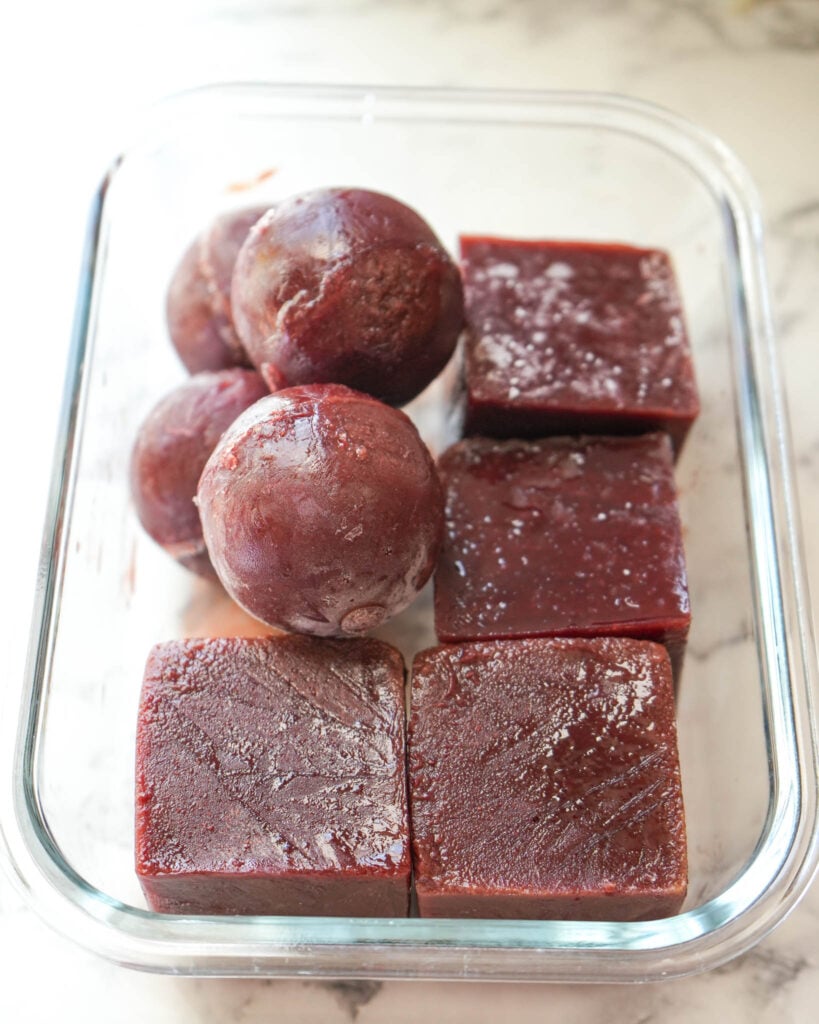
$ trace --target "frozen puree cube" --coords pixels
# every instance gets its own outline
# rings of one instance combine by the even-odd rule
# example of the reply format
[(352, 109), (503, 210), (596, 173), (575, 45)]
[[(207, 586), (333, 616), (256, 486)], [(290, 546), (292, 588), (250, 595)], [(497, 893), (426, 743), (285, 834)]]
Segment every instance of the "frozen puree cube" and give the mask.
[(668, 431), (678, 449), (699, 410), (691, 354), (674, 274), (668, 255), (662, 251), (610, 244), (508, 240), (466, 236), (460, 240), (468, 330), (465, 359), (465, 433), (509, 437), (580, 433), (630, 434), (660, 429)]
[(407, 916), (410, 866), (405, 770), (404, 664), (398, 652), (384, 643), (366, 639), (340, 641), (290, 636), (282, 639), (209, 639), (158, 644), (149, 655), (139, 711), (136, 774), (136, 869), (150, 907), (156, 911), (183, 914), (296, 914), (387, 917)]
[(441, 641), (538, 636), (578, 636), (622, 635), (665, 642), (675, 660), (681, 656), (690, 621), (688, 589), (669, 438), (662, 433), (637, 437), (546, 438), (539, 441), (498, 441), (471, 437), (444, 452), (438, 465), (446, 495), (445, 541), (435, 580), (436, 631)]
[(687, 892), (687, 858), (669, 658), (662, 645), (620, 638), (583, 638), (484, 642), (429, 649), (415, 657), (409, 741), (409, 767), (415, 880), (420, 916), (439, 917), (647, 920), (677, 913)]

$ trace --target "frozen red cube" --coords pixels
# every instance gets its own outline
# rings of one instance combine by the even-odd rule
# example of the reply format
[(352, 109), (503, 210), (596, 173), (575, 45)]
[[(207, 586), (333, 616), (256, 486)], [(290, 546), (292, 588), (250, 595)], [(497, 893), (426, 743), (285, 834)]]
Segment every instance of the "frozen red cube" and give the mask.
[(622, 638), (571, 638), (487, 642), (437, 647), (418, 654), (414, 662), (409, 743), (409, 768), (415, 883), (421, 917), (611, 920), (624, 921), (662, 918), (679, 912), (687, 889), (687, 853), (669, 657), (662, 645)]
[(447, 642), (528, 637), (623, 635), (665, 643), (677, 663), (681, 657), (691, 619), (682, 536), (673, 471), (672, 449), (668, 436), (660, 433), (633, 437), (553, 437), (535, 441), (468, 438), (452, 446), (439, 459), (439, 473), (445, 489), (445, 540), (435, 579), (435, 617), (438, 639)]
[(692, 359), (675, 273), (668, 254), (660, 250), (584, 242), (533, 241), (463, 236), (461, 252), (468, 329), (464, 365), (465, 433), (502, 437), (527, 437), (579, 433), (630, 434), (661, 429), (669, 432), (678, 450), (700, 409)]
[(339, 641), (294, 636), (277, 638), (187, 640), (156, 645), (148, 658), (138, 718), (136, 772), (136, 869), (150, 908), (164, 913), (402, 917), (408, 913), (410, 858), (405, 766), (404, 665), (398, 651), (370, 638)]

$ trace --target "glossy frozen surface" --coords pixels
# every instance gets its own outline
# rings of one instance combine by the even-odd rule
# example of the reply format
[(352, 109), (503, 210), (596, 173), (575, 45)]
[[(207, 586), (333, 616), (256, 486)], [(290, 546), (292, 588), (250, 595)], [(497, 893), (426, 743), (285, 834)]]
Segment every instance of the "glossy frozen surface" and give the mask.
[(436, 574), (436, 630), (441, 640), (568, 635), (626, 635), (680, 645), (688, 631), (690, 616), (687, 580), (670, 442), (665, 434), (617, 438), (550, 438), (539, 441), (499, 441), (477, 438), (461, 441), (442, 454), (439, 467), (446, 494), (445, 543)]
[(250, 362), (234, 329), (230, 301), (230, 289), (233, 270), (239, 250), (252, 226), (266, 210), (268, 206), (257, 206), (221, 214), (198, 235), (185, 251), (171, 279), (166, 296), (166, 318), (171, 339), (183, 364), (192, 373), (238, 366), (249, 366)]
[(463, 297), (459, 272), (429, 225), (416, 212), (392, 197), (361, 189), (322, 189), (285, 200), (255, 227), (239, 255), (234, 276), (232, 299), (237, 330), (251, 359), (274, 388), (325, 381), (337, 382), (374, 395), (392, 405), (403, 405), (422, 391), (441, 370), (452, 354), (463, 322)]
[(669, 658), (663, 646), (637, 641), (613, 638), (508, 641), (435, 648), (417, 655), (413, 669), (409, 761), (415, 883), (421, 916), (636, 920), (668, 916), (679, 911), (687, 888), (687, 855)]
[(440, 547), (443, 523), (443, 496), (432, 459), (412, 422), (402, 412), (341, 385), (313, 385), (283, 390), (256, 404), (227, 431), (205, 467), (199, 484), (198, 501), (207, 546), (217, 574), (230, 595), (252, 615), (275, 627), (324, 636), (366, 634), (412, 602), (432, 573)]
[(137, 868), (147, 899), (154, 910), (173, 913), (407, 916), (410, 865), (404, 767), (403, 661), (397, 651), (371, 639), (341, 642), (288, 638), (191, 640), (157, 645), (147, 661), (137, 731)]
[(506, 437), (580, 433), (628, 433), (667, 429), (679, 447), (699, 409), (690, 348), (677, 283), (668, 255), (661, 251), (621, 245), (578, 242), (545, 242), (466, 237), (460, 239), (468, 324), (465, 366), (466, 432)]
[(149, 535), (185, 567), (204, 576), (215, 577), (204, 543), (199, 515), (194, 500), (201, 472), (223, 432), (247, 408), (268, 393), (265, 383), (256, 371), (235, 368), (216, 372), (202, 372), (175, 388), (156, 405), (138, 430), (131, 453), (130, 482), (132, 499), (141, 523)]

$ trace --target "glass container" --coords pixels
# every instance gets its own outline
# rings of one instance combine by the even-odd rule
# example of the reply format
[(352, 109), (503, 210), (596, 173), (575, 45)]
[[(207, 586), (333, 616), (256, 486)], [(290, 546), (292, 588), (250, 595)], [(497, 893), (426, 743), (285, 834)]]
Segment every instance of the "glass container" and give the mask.
[[(92, 209), (47, 516), (28, 667), (19, 691), (19, 731), (3, 748), (2, 839), (11, 874), (36, 909), (59, 930), (119, 964), (161, 972), (202, 975), (458, 978), (602, 982), (656, 980), (713, 968), (752, 946), (781, 920), (805, 891), (817, 859), (817, 765), (811, 705), (815, 661), (794, 506), (784, 404), (776, 364), (757, 199), (743, 167), (718, 140), (664, 110), (603, 95), (239, 85), (207, 87), (172, 98), (151, 111), (103, 182)], [(460, 233), (615, 241), (668, 249), (677, 267), (703, 407), (676, 466), (694, 616), (677, 702), (680, 751), (689, 838), (690, 888), (682, 914), (644, 923), (163, 916), (146, 910), (133, 868), (133, 773), (135, 718), (145, 656), (153, 642), (185, 636), (264, 633), (214, 587), (182, 571), (142, 533), (128, 498), (127, 465), (135, 430), (161, 395), (186, 377), (167, 338), (163, 304), (168, 280), (186, 244), (218, 212), (334, 183), (370, 187), (393, 194), (419, 210), (453, 252)], [(383, 632), (409, 653), (433, 642), (429, 593)], [(445, 375), (409, 407), (432, 448), (445, 443)]]

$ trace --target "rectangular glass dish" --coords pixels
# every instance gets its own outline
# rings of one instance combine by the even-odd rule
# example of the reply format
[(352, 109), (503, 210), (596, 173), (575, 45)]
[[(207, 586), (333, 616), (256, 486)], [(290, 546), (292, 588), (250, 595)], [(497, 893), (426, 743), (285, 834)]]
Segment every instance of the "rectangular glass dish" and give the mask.
[[(2, 822), (4, 853), (17, 883), (46, 920), (87, 947), (123, 965), (180, 974), (612, 981), (658, 980), (712, 968), (752, 946), (785, 916), (809, 884), (817, 856), (817, 763), (810, 698), (815, 668), (764, 270), (760, 216), (747, 175), (720, 142), (664, 111), (623, 99), (586, 95), (240, 85), (199, 89), (160, 104), (106, 178), (92, 212), (46, 527), (28, 670), (22, 686), (17, 740), (4, 748)], [(265, 633), (215, 588), (179, 568), (142, 533), (128, 498), (127, 464), (136, 428), (161, 395), (186, 378), (167, 337), (163, 308), (167, 282), (185, 246), (216, 213), (320, 186), (345, 184), (387, 191), (418, 209), (453, 252), (459, 233), (615, 241), (669, 250), (678, 272), (703, 407), (676, 467), (694, 617), (679, 693), (678, 724), (690, 861), (689, 895), (681, 915), (642, 923), (165, 916), (146, 911), (133, 864), (133, 769), (136, 708), (146, 654), (154, 642), (188, 636)], [(429, 592), (381, 633), (410, 653), (433, 642)], [(434, 451), (445, 442), (444, 381), (437, 382), (409, 408)]]

